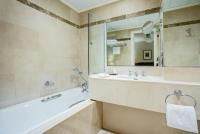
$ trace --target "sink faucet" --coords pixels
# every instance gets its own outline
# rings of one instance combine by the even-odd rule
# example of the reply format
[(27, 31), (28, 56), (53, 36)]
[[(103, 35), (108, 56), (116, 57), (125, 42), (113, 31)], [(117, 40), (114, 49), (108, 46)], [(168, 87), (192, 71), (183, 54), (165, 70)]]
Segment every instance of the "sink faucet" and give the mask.
[(142, 71), (142, 75), (143, 77), (147, 75), (146, 74), (145, 71)]
[(88, 90), (88, 84), (89, 83), (85, 82), (81, 85), (82, 89), (82, 93), (87, 92), (88, 92), (87, 88)]
[(138, 72), (136, 71), (134, 73), (136, 78), (137, 76), (138, 78)]
[(130, 76), (131, 78), (132, 74), (132, 71), (129, 70), (129, 72), (128, 76)]
[(138, 72), (136, 70), (134, 73), (135, 75), (134, 80), (138, 80)]

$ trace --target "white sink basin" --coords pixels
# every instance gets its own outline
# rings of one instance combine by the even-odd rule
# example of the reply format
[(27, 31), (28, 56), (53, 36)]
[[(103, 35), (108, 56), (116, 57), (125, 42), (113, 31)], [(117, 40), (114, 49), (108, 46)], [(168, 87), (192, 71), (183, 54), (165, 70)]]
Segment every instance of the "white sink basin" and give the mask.
[(126, 75), (117, 75), (116, 78), (123, 79), (138, 80), (135, 78), (137, 77)]
[(138, 80), (151, 81), (158, 81), (162, 80), (162, 78), (157, 76), (139, 76), (135, 77), (137, 76), (122, 75), (117, 75), (116, 78), (130, 80)]

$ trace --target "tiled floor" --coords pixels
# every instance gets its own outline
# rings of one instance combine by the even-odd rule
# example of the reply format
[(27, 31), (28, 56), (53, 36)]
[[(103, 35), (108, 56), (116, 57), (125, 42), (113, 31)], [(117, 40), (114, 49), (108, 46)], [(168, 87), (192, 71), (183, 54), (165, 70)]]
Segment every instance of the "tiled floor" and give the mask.
[(104, 130), (100, 130), (98, 134), (115, 134)]

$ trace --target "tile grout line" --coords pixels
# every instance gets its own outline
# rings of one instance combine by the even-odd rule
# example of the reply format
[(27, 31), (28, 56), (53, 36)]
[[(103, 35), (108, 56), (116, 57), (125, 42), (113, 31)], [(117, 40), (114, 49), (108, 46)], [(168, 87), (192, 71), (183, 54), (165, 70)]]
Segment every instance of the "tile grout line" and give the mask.
[(194, 20), (188, 21), (180, 22), (169, 24), (164, 25), (164, 28), (176, 27), (181, 26), (189, 25), (196, 24), (200, 23), (200, 19), (196, 20)]

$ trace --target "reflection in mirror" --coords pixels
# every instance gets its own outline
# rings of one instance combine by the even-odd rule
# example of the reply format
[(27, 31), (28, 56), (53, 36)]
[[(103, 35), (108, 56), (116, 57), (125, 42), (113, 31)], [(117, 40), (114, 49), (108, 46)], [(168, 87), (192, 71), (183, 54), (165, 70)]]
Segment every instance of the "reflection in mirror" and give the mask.
[(200, 0), (165, 0), (164, 5), (163, 22), (164, 20), (164, 62), (165, 66), (178, 67), (200, 67)]
[(158, 64), (160, 53), (160, 29), (159, 25), (160, 20), (159, 13), (152, 13), (154, 14), (150, 14), (142, 16), (135, 17), (123, 20), (107, 23), (107, 42), (106, 46), (107, 52), (107, 65), (110, 66), (158, 66)]
[(135, 59), (134, 57), (135, 61), (134, 62), (136, 66), (145, 66), (149, 65), (150, 66), (154, 66), (154, 59), (152, 58), (154, 55), (153, 56), (154, 48), (153, 33), (144, 34), (141, 30), (140, 32), (133, 32), (133, 36), (134, 40), (133, 41), (134, 47), (134, 51), (135, 55), (134, 53)]

